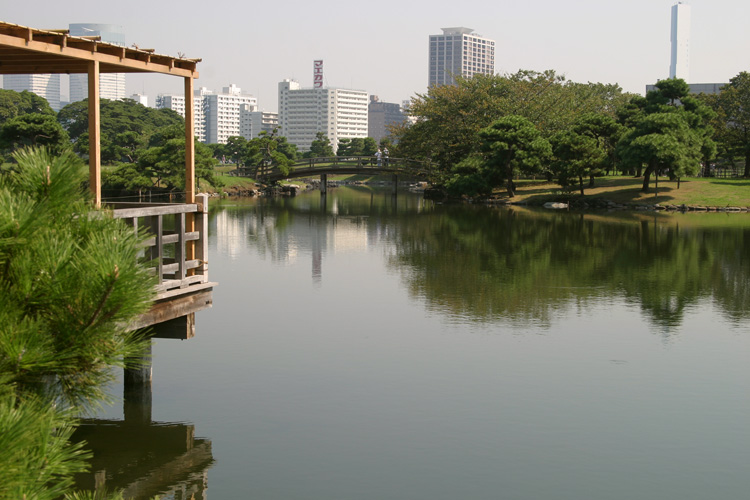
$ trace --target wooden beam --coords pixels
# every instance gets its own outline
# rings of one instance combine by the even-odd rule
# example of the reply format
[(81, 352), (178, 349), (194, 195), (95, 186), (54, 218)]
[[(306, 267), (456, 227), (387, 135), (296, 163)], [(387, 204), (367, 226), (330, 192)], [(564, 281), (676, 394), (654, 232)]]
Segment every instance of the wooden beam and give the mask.
[[(194, 62), (178, 60), (172, 68), (165, 62), (174, 58), (163, 58), (155, 57), (153, 62), (149, 53), (138, 53), (143, 56), (149, 61), (136, 60), (136, 52), (128, 50), (124, 59), (120, 59), (121, 53), (111, 54), (97, 51), (97, 42), (69, 36), (66, 47), (62, 47), (58, 44), (32, 40), (27, 40), (22, 37), (0, 33), (0, 46), (7, 48), (21, 49), (27, 51), (31, 54), (55, 54), (85, 61), (96, 61), (103, 65), (109, 66), (113, 72), (146, 72), (168, 74), (177, 76), (197, 78)], [(40, 68), (38, 72), (51, 72), (44, 68)], [(79, 44), (84, 48), (78, 48), (74, 46)], [(0, 66), (0, 75), (3, 70)]]
[(90, 188), (94, 196), (94, 201), (96, 208), (101, 208), (101, 170), (100, 119), (99, 78), (100, 74), (98, 61), (90, 61), (88, 73), (88, 96), (89, 118), (89, 174)]

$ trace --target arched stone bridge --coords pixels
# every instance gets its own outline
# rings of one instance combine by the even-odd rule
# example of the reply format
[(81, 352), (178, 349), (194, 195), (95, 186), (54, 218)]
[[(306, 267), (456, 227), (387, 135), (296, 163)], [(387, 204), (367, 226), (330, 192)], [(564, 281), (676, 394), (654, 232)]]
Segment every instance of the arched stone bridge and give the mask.
[(390, 173), (394, 175), (406, 175), (414, 177), (424, 177), (428, 179), (432, 176), (433, 170), (429, 162), (400, 158), (383, 158), (379, 160), (373, 156), (348, 156), (346, 157), (322, 157), (305, 159), (291, 166), (289, 173), (285, 174), (275, 167), (239, 167), (231, 173), (238, 176), (255, 178), (259, 182), (268, 184), (286, 179), (315, 176), (320, 175), (323, 182), (328, 175), (354, 174), (375, 175)]

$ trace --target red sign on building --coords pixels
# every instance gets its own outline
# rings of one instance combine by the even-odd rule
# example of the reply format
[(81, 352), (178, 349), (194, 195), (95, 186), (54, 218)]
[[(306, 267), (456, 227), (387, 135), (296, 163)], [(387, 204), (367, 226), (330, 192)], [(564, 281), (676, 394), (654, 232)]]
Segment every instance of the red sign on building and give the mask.
[(314, 88), (323, 88), (323, 60), (314, 60), (314, 74), (313, 76)]

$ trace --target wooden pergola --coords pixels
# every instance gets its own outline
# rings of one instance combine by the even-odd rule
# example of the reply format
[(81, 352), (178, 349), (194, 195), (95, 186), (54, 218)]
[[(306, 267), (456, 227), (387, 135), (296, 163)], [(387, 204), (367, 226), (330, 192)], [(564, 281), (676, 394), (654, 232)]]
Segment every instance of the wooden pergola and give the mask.
[[(145, 231), (151, 236), (143, 249), (158, 280), (157, 295), (150, 311), (138, 318), (129, 326), (134, 329), (157, 325), (164, 326), (171, 338), (189, 338), (194, 335), (194, 313), (211, 306), (213, 283), (208, 281), (207, 195), (195, 193), (194, 80), (199, 77), (196, 67), (200, 59), (178, 58), (156, 54), (152, 49), (130, 48), (103, 42), (97, 37), (71, 37), (67, 30), (41, 30), (0, 21), (0, 74), (88, 74), (89, 162), (90, 187), (97, 208), (101, 207), (101, 153), (99, 77), (103, 73), (152, 73), (176, 76), (184, 79), (186, 155), (185, 159), (186, 199), (184, 204), (111, 203), (113, 217), (122, 219), (137, 232)], [(166, 217), (173, 221), (168, 230), (162, 222)], [(175, 249), (168, 257), (165, 246), (171, 246)]]
[(186, 158), (185, 162), (186, 184), (186, 203), (195, 203), (194, 130), (194, 79), (198, 78), (197, 65), (200, 59), (179, 58), (157, 54), (151, 49), (133, 48), (102, 42), (99, 37), (80, 37), (70, 36), (68, 30), (41, 30), (0, 21), (0, 74), (73, 74), (82, 73), (88, 75), (89, 132), (90, 143), (89, 160), (90, 184), (97, 207), (101, 206), (101, 167), (99, 75), (103, 73), (158, 73), (184, 78)]

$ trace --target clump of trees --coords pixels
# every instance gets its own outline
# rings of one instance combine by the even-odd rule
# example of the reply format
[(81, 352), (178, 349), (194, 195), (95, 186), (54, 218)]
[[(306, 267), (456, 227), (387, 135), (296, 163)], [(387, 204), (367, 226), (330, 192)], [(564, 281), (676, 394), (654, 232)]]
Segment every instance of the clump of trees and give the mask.
[(275, 167), (286, 174), (299, 156), (296, 145), (289, 143), (285, 137), (278, 135), (278, 127), (270, 133), (262, 131), (255, 138), (248, 140), (241, 136), (235, 136), (229, 137), (226, 144), (215, 144), (209, 145), (214, 158), (232, 162), (239, 166), (252, 167), (257, 171), (264, 167)]
[(87, 170), (78, 157), (71, 152), (55, 155), (48, 149), (21, 149), (14, 154), (15, 166), (0, 177), (0, 361), (0, 498), (85, 498), (71, 490), (73, 474), (84, 471), (89, 454), (68, 440), (76, 424), (74, 416), (106, 399), (105, 386), (113, 377), (112, 367), (123, 366), (125, 359), (142, 355), (146, 346), (145, 340), (125, 326), (137, 315), (146, 311), (153, 297), (155, 283), (145, 268), (138, 264), (139, 240), (123, 222), (93, 211), (85, 185)]
[(716, 98), (690, 96), (688, 85), (681, 79), (662, 80), (645, 97), (623, 93), (617, 85), (572, 83), (554, 72), (519, 71), (515, 74), (458, 78), (456, 85), (433, 87), (412, 99), (410, 114), (417, 120), (393, 128), (399, 156), (429, 161), (436, 167), (446, 188), (456, 195), (485, 196), (504, 183), (510, 197), (514, 194), (514, 177), (544, 175), (564, 186), (576, 184), (583, 195), (586, 185), (593, 188), (596, 177), (614, 172), (644, 177), (642, 190), (649, 191), (652, 176), (667, 175), (674, 179), (696, 174), (721, 151), (747, 155), (750, 165), (750, 118), (744, 121), (741, 109), (750, 109), (750, 75), (740, 73)]
[(378, 149), (378, 143), (371, 137), (367, 137), (365, 138), (344, 138), (340, 140), (336, 154), (336, 156), (342, 157), (349, 156), (374, 156)]
[(744, 178), (750, 178), (750, 73), (743, 71), (731, 79), (728, 85), (723, 86), (718, 95), (704, 95), (700, 97), (716, 114), (711, 123), (715, 131), (714, 136), (721, 159), (732, 166), (736, 165), (738, 159), (744, 160)]

